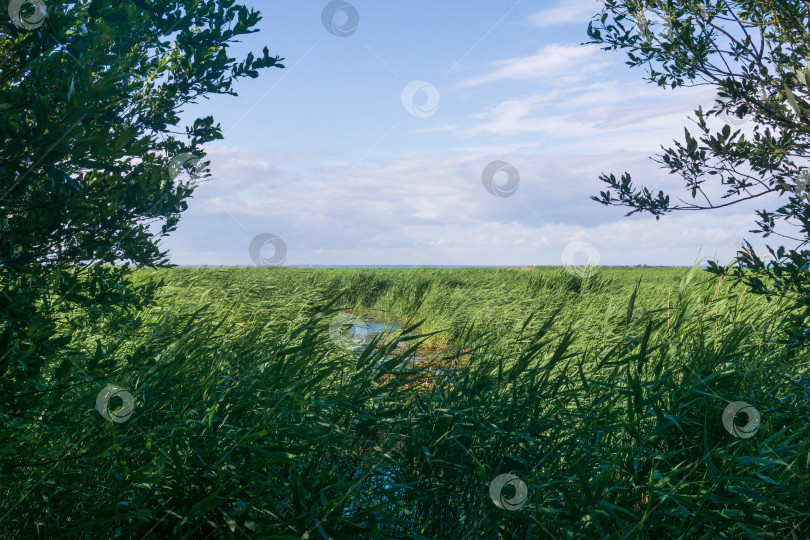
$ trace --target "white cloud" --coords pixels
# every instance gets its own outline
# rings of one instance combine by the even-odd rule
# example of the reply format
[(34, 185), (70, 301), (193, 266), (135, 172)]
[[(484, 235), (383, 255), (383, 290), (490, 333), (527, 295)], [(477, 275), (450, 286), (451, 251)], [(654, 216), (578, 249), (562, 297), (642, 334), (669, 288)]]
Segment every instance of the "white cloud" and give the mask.
[[(700, 104), (706, 105), (712, 103), (713, 93), (701, 88), (682, 88), (675, 91), (666, 91), (639, 81), (609, 81), (510, 98), (482, 112), (472, 114), (467, 125), (457, 123), (447, 130), (462, 139), (481, 137), (524, 137), (517, 142), (525, 142), (526, 135), (539, 135), (544, 143), (564, 144), (584, 153), (599, 153), (625, 149), (657, 151), (661, 144), (667, 144), (674, 138), (682, 139), (683, 127), (688, 125), (688, 118)], [(534, 144), (534, 148), (540, 147), (539, 142)]]
[[(274, 233), (285, 241), (288, 251), (286, 264), (429, 264), (487, 265), (560, 264), (564, 246), (575, 240), (585, 240), (598, 249), (603, 264), (658, 264), (691, 265), (702, 245), (704, 255), (728, 259), (735, 253), (726, 246), (748, 236), (755, 216), (747, 207), (702, 213), (698, 220), (694, 213), (674, 214), (657, 221), (648, 216), (625, 218), (626, 209), (605, 207), (587, 198), (605, 187), (598, 179), (599, 173), (629, 171), (646, 186), (663, 176), (642, 152), (603, 155), (547, 156), (492, 155), (480, 154), (444, 158), (396, 159), (358, 167), (349, 174), (349, 167), (318, 169), (309, 179), (309, 188), (298, 179), (299, 174), (279, 168), (255, 155), (252, 160), (236, 149), (211, 151), (214, 180), (199, 187), (176, 232), (164, 242), (175, 264), (251, 265), (247, 249), (252, 238), (261, 233)], [(513, 197), (495, 198), (482, 187), (481, 169), (493, 159), (504, 159), (520, 170), (521, 184)]]
[(463, 87), (476, 86), (492, 82), (506, 80), (543, 80), (549, 84), (568, 85), (584, 80), (605, 67), (604, 54), (597, 45), (550, 44), (540, 49), (536, 55), (515, 57), (494, 62), (490, 73), (467, 79), (458, 84)]
[(590, 21), (593, 16), (601, 12), (601, 3), (594, 0), (562, 0), (555, 7), (544, 9), (534, 14), (529, 17), (529, 23), (533, 26), (542, 28), (572, 23), (580, 23), (585, 25)]

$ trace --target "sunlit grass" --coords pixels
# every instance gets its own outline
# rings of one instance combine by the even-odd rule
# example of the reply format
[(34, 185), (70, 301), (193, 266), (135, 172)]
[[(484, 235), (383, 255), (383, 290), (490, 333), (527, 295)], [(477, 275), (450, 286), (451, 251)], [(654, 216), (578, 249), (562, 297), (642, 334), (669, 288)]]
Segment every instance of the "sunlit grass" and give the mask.
[[(29, 464), (69, 456), (47, 467), (5, 466), (1, 478), (0, 537), (248, 538), (339, 538), (610, 537), (677, 538), (806, 537), (810, 531), (810, 385), (806, 385), (808, 354), (774, 343), (784, 307), (707, 280), (701, 271), (671, 270), (602, 269), (586, 281), (558, 269), (504, 270), (307, 270), (275, 269), (179, 269), (157, 272), (169, 281), (157, 308), (138, 314), (144, 323), (139, 333), (111, 336), (100, 326), (75, 339), (89, 345), (102, 340), (107, 360), (76, 375), (77, 386), (63, 390), (43, 411), (52, 420), (8, 419), (23, 444), (34, 447)], [(356, 353), (335, 346), (328, 328), (340, 310), (373, 310), (403, 324), (401, 331)], [(132, 418), (121, 424), (106, 422), (92, 407), (100, 387), (109, 383), (129, 389), (137, 404)], [(527, 482), (529, 499), (519, 511), (501, 510), (488, 495), (489, 483), (501, 473), (511, 473)], [(761, 426), (753, 438), (736, 438), (722, 426), (722, 411), (733, 401), (747, 401), (761, 412)], [(411, 362), (430, 351), (432, 361)], [(87, 373), (100, 384), (84, 383)]]

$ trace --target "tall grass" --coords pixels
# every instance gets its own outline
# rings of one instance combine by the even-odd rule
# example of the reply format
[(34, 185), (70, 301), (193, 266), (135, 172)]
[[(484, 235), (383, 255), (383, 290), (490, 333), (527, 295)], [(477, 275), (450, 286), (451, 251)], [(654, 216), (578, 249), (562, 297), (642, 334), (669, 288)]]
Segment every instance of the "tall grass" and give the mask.
[[(722, 283), (699, 283), (699, 271), (603, 271), (586, 281), (557, 270), (352, 271), (228, 269), (158, 271), (169, 280), (160, 305), (139, 315), (143, 324), (138, 333), (105, 336), (103, 328), (88, 329), (83, 341), (104, 343), (98, 364), (75, 373), (77, 385), (60, 391), (39, 418), (4, 418), (32, 452), (27, 463), (3, 463), (0, 479), (0, 537), (245, 538), (526, 538), (804, 538), (810, 533), (810, 391), (807, 352), (776, 344), (784, 306), (728, 290)], [(327, 327), (339, 309), (376, 309), (406, 323), (397, 336), (355, 354), (334, 346)], [(134, 415), (124, 423), (108, 423), (92, 408), (99, 389), (108, 383), (128, 389), (137, 400)], [(760, 410), (762, 423), (754, 438), (737, 438), (723, 427), (722, 412), (733, 401), (746, 401)], [(529, 496), (521, 510), (501, 510), (489, 496), (490, 481), (505, 472), (525, 480)], [(409, 361), (428, 343), (443, 344), (439, 360), (455, 369), (439, 371)]]

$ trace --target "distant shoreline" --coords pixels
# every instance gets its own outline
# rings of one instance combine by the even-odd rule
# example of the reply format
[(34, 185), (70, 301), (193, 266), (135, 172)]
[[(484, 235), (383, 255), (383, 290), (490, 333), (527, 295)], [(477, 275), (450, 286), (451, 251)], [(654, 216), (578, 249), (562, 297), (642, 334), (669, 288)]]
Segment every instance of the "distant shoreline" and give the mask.
[[(518, 269), (525, 268), (562, 268), (562, 265), (459, 265), (345, 265), (282, 265), (278, 267), (289, 268), (304, 269), (308, 268), (329, 269), (355, 269), (396, 268), (404, 269), (435, 268), (453, 269), (462, 268), (514, 268)], [(692, 267), (692, 265), (599, 265), (599, 267), (608, 268), (682, 268), (687, 269)], [(260, 268), (253, 265), (177, 265), (176, 268)], [(699, 268), (705, 268), (709, 265), (700, 265)], [(272, 266), (262, 268), (272, 268)]]

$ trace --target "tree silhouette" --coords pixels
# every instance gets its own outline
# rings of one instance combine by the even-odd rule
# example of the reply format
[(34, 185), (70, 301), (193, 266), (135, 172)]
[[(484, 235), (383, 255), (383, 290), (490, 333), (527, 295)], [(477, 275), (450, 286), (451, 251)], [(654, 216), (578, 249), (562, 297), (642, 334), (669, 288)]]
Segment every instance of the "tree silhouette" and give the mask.
[(129, 276), (131, 266), (162, 266), (169, 262), (156, 243), (174, 229), (195, 187), (208, 176), (201, 145), (222, 138), (220, 127), (210, 116), (180, 126), (181, 107), (213, 94), (235, 95), (234, 82), (243, 77), (257, 78), (259, 69), (285, 66), (265, 48), (262, 55), (238, 61), (228, 56), (228, 47), (239, 36), (255, 32), (261, 14), (229, 0), (47, 0), (1, 0), (0, 23), (0, 350), (0, 419), (6, 413), (18, 415), (53, 398), (47, 391), (80, 380), (93, 380), (110, 354), (100, 342), (83, 350), (68, 348), (74, 328), (100, 324), (108, 335), (132, 321), (126, 315), (151, 300), (155, 286), (134, 284)]
[[(611, 188), (591, 198), (603, 204), (631, 207), (629, 214), (648, 211), (658, 219), (668, 212), (718, 209), (754, 199), (764, 199), (775, 208), (758, 211), (757, 229), (749, 232), (777, 236), (796, 243), (793, 249), (767, 247), (770, 257), (759, 256), (747, 240), (733, 264), (723, 267), (710, 260), (709, 272), (732, 277), (735, 284), (745, 283), (755, 293), (794, 299), (798, 312), (787, 325), (790, 344), (804, 343), (810, 309), (810, 282), (805, 271), (810, 263), (810, 251), (800, 249), (810, 241), (810, 209), (807, 186), (809, 175), (806, 158), (810, 149), (810, 72), (807, 64), (810, 54), (810, 2), (791, 0), (708, 1), (697, 3), (680, 0), (604, 0), (604, 7), (587, 28), (591, 43), (606, 44), (605, 50), (627, 49), (628, 65), (647, 67), (646, 79), (662, 87), (715, 86), (719, 98), (710, 110), (696, 109), (696, 135), (684, 128), (684, 139), (654, 158), (668, 172), (682, 177), (692, 200), (673, 204), (670, 195), (633, 186), (630, 174), (599, 176)], [(719, 117), (726, 124), (717, 132), (707, 124), (710, 117)], [(710, 195), (708, 181), (719, 182), (721, 195)], [(779, 225), (795, 229), (788, 235)]]

